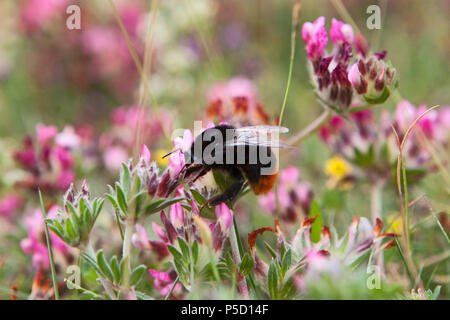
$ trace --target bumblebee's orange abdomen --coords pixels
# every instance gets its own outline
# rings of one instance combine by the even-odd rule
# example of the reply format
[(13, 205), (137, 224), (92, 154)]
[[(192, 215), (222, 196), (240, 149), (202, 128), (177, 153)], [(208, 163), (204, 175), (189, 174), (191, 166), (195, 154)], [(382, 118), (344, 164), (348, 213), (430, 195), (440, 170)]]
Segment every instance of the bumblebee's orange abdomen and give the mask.
[(269, 192), (273, 187), (276, 181), (278, 173), (274, 173), (276, 174), (268, 175), (264, 175), (260, 176), (259, 180), (253, 182), (249, 181), (249, 183), (253, 191), (256, 195), (263, 194)]

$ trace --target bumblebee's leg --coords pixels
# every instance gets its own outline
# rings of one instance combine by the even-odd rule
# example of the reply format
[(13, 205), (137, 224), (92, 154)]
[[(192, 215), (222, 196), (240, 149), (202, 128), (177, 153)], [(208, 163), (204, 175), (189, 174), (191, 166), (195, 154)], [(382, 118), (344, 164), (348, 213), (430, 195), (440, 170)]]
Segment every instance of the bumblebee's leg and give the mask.
[(213, 197), (207, 201), (208, 205), (213, 206), (215, 206), (223, 202), (227, 202), (227, 204), (232, 203), (233, 201), (237, 196), (241, 190), (244, 184), (243, 180), (235, 183), (230, 186), (221, 194), (217, 195)]
[(238, 168), (234, 167), (228, 170), (230, 175), (236, 182), (231, 185), (226, 189), (225, 189), (223, 193), (215, 196), (208, 200), (208, 204), (212, 206), (218, 205), (223, 202), (227, 202), (228, 205), (233, 202), (236, 197), (237, 197), (243, 186), (245, 181), (244, 177), (241, 171)]

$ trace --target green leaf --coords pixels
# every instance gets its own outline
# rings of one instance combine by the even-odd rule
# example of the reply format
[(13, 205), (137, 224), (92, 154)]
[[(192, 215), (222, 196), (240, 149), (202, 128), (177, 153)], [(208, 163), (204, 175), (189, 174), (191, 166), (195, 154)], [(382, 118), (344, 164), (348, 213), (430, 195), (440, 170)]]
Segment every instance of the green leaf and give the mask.
[(131, 174), (129, 170), (128, 166), (126, 163), (122, 163), (122, 167), (120, 171), (120, 177), (119, 179), (122, 191), (123, 191), (125, 196), (127, 197), (129, 194), (131, 186)]
[(166, 200), (164, 199), (159, 199), (157, 200), (152, 202), (147, 206), (145, 211), (146, 213), (149, 212), (153, 212), (153, 210), (163, 203)]
[(52, 223), (62, 235), (63, 234), (65, 233), (64, 230), (63, 226), (61, 224), (58, 220), (54, 219), (47, 219), (47, 221)]
[(437, 300), (439, 297), (442, 287), (443, 286), (440, 285), (436, 286), (431, 298), (434, 300)]
[(137, 298), (140, 300), (155, 300), (154, 298), (142, 292), (138, 291), (135, 292)]
[[(65, 236), (64, 238), (64, 234), (60, 232), (61, 231), (49, 222), (48, 225), (49, 229), (55, 233), (59, 238), (65, 242), (67, 242)], [(51, 221), (50, 219), (49, 221)]]
[(114, 283), (115, 283), (119, 284), (121, 279), (120, 270), (119, 264), (117, 256), (114, 255), (111, 259), (110, 262), (111, 269), (113, 273), (114, 277)]
[(192, 246), (191, 248), (193, 261), (195, 266), (196, 262), (197, 264), (199, 253), (199, 248), (198, 241), (195, 241)]
[(184, 260), (183, 257), (182, 253), (179, 252), (174, 246), (170, 245), (168, 245), (168, 249), (174, 258), (175, 262), (177, 260), (183, 261)]
[(126, 214), (128, 210), (127, 200), (124, 192), (120, 185), (116, 182), (117, 201), (118, 204), (123, 213)]
[(287, 250), (282, 259), (281, 265), (281, 269), (283, 276), (284, 276), (287, 271), (291, 266), (292, 260), (292, 253), (291, 249), (287, 249)]
[(268, 243), (264, 241), (265, 246), (266, 248), (274, 259), (277, 257), (277, 253), (276, 252)]
[(100, 277), (106, 278), (105, 274), (102, 271), (99, 267), (97, 263), (90, 255), (83, 252), (81, 255), (90, 266), (96, 271), (97, 275), (102, 276)]
[(386, 86), (383, 91), (378, 97), (364, 96), (363, 96), (366, 102), (367, 102), (370, 104), (381, 104), (385, 102), (389, 97), (390, 95), (390, 91), (389, 87)]
[(286, 300), (290, 299), (295, 295), (296, 291), (296, 289), (292, 281), (292, 279), (289, 279), (289, 280), (285, 282), (280, 291), (280, 295), (281, 299)]
[(125, 273), (129, 272), (128, 271), (128, 263), (129, 257), (126, 257), (121, 260), (119, 268), (120, 272), (121, 279), (124, 279), (125, 277)]
[(278, 269), (276, 265), (276, 260), (275, 260), (270, 264), (268, 274), (268, 284), (269, 294), (272, 299), (278, 299)]
[(96, 220), (102, 209), (104, 204), (104, 199), (95, 199), (93, 203), (94, 203), (94, 207), (96, 209), (92, 211), (94, 211), (94, 219)]
[(122, 220), (125, 220), (126, 218), (126, 217), (122, 212), (116, 200), (113, 195), (107, 194), (106, 195), (106, 196), (109, 200), (113, 207), (115, 211)]
[(65, 230), (67, 235), (70, 240), (71, 238), (71, 244), (75, 244), (79, 241), (79, 237), (78, 236), (75, 232), (73, 225), (70, 219), (66, 219), (65, 222)]
[(97, 252), (97, 263), (99, 267), (106, 276), (110, 281), (114, 282), (114, 275), (109, 265), (104, 257), (103, 250), (104, 249), (102, 249)]
[(191, 192), (194, 199), (200, 206), (205, 204), (206, 203), (206, 199), (197, 191), (193, 189), (192, 188)]
[(240, 264), (240, 270), (239, 270), (242, 275), (242, 276), (246, 277), (251, 271), (254, 264), (254, 261), (252, 257), (247, 253), (245, 253)]
[(343, 194), (342, 190), (336, 189), (328, 189), (323, 196), (323, 205), (327, 208), (329, 208), (339, 210), (344, 208), (344, 204), (345, 202), (343, 199)]
[(361, 167), (367, 167), (373, 164), (374, 162), (374, 146), (375, 145), (371, 144), (367, 152), (363, 153), (356, 148), (354, 148), (355, 156), (355, 158), (353, 162), (357, 165)]
[(134, 269), (132, 273), (130, 278), (130, 282), (132, 286), (136, 286), (141, 281), (144, 274), (147, 269), (148, 268), (144, 265), (140, 265)]
[(183, 238), (179, 237), (178, 236), (178, 241), (183, 257), (186, 262), (189, 261), (190, 253), (189, 246), (185, 240)]
[(311, 240), (316, 243), (320, 240), (321, 234), (321, 230), (323, 226), (323, 222), (320, 207), (316, 200), (313, 200), (311, 205), (310, 214), (311, 217), (317, 216), (317, 217), (314, 223), (312, 224), (311, 228)]
[(164, 200), (157, 206), (150, 209), (147, 207), (144, 213), (148, 215), (159, 212), (173, 204), (185, 199), (184, 197), (178, 197), (168, 200)]

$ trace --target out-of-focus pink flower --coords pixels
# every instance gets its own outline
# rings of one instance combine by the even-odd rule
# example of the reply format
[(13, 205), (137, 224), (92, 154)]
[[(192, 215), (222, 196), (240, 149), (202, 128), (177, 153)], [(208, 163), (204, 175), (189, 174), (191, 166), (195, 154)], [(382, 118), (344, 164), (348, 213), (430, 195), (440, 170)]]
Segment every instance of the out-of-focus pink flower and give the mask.
[(140, 250), (146, 250), (150, 249), (149, 240), (147, 234), (144, 227), (140, 224), (136, 224), (136, 231), (137, 232), (132, 235), (132, 240), (131, 240), (133, 245)]
[(77, 134), (73, 127), (71, 126), (65, 126), (61, 132), (56, 135), (55, 140), (56, 144), (60, 145), (59, 146), (71, 149), (79, 147), (81, 142), (81, 136)]
[(397, 105), (394, 116), (394, 121), (397, 125), (399, 130), (403, 132), (405, 132), (415, 119), (418, 115), (417, 112), (416, 107), (406, 100), (401, 100)]
[[(410, 133), (404, 144), (403, 152), (405, 159), (405, 163), (407, 167), (424, 168), (426, 163), (431, 157), (428, 147), (424, 147), (424, 138), (432, 140), (440, 144), (447, 144), (450, 133), (448, 116), (449, 118), (450, 107), (441, 107), (441, 108), (433, 110), (424, 115), (418, 122), (416, 127)], [(397, 104), (396, 111), (391, 121), (387, 112), (384, 113), (383, 118), (384, 131), (390, 143), (391, 150), (397, 148), (396, 140), (390, 127), (392, 125), (396, 130), (401, 141), (403, 139), (408, 129), (418, 117), (422, 115), (427, 109), (426, 105), (421, 105), (417, 108), (405, 99)]]
[(321, 16), (313, 23), (309, 22), (304, 23), (302, 29), (302, 37), (306, 44), (306, 48), (309, 59), (314, 60), (321, 56), (328, 42), (328, 36), (325, 27), (325, 17)]
[[(162, 296), (166, 296), (170, 291), (176, 278), (176, 274), (174, 270), (172, 270), (169, 274), (168, 272), (158, 271), (154, 269), (149, 269), (150, 276), (151, 275), (154, 279), (154, 280), (153, 284), (155, 289), (159, 291)], [(176, 295), (180, 293), (182, 286), (180, 283), (177, 283), (174, 288), (172, 294), (172, 295)]]
[(128, 155), (126, 151), (122, 148), (117, 146), (112, 146), (114, 147), (110, 147), (104, 152), (103, 159), (105, 165), (108, 169), (112, 171), (116, 171), (120, 168), (122, 163), (127, 161), (126, 160), (128, 159)]
[(70, 141), (57, 131), (56, 127), (52, 126), (46, 126), (42, 124), (37, 124), (36, 129), (37, 140), (35, 144), (30, 136), (24, 139), (24, 146), (22, 150), (18, 150), (14, 153), (14, 157), (18, 163), (20, 163), (27, 172), (28, 176), (18, 183), (19, 187), (34, 189), (39, 186), (41, 189), (62, 190), (66, 190), (75, 179), (75, 170), (74, 172), (75, 163), (74, 152), (82, 150), (75, 148), (79, 146), (80, 139), (71, 128), (73, 140)]
[(161, 240), (162, 241), (167, 243), (168, 241), (167, 235), (166, 235), (164, 231), (157, 223), (153, 222), (152, 223), (152, 228), (154, 232)]
[(226, 81), (220, 82), (213, 85), (209, 90), (207, 96), (209, 104), (206, 111), (208, 120), (216, 120), (219, 122), (226, 122), (237, 126), (241, 126), (263, 124), (269, 124), (270, 118), (264, 109), (262, 105), (258, 103), (258, 99), (256, 87), (249, 79), (242, 77), (236, 77)]
[(57, 187), (61, 190), (66, 190), (70, 185), (70, 184), (74, 182), (76, 178), (75, 173), (70, 169), (64, 169), (59, 175), (56, 183)]
[(341, 43), (344, 42), (353, 43), (354, 37), (354, 35), (352, 27), (348, 24), (346, 24), (334, 18), (332, 20), (332, 25), (330, 31), (330, 37), (333, 44)]
[(3, 216), (7, 218), (21, 207), (23, 203), (23, 201), (21, 198), (14, 194), (10, 194), (0, 199), (0, 216)]
[(291, 222), (295, 222), (301, 214), (308, 216), (313, 196), (313, 193), (311, 187), (308, 183), (298, 181), (300, 174), (298, 168), (291, 166), (281, 171), (280, 176), (280, 182), (277, 188), (277, 193), (271, 191), (265, 195), (259, 197), (258, 200), (260, 207), (265, 211), (274, 214), (276, 210), (277, 201), (282, 212), (280, 216), (282, 219)]
[(351, 113), (350, 118), (354, 120), (356, 127), (341, 117), (339, 116), (333, 116), (328, 124), (323, 126), (320, 131), (320, 136), (325, 143), (334, 151), (344, 156), (348, 159), (353, 160), (358, 152), (362, 153), (366, 153), (372, 144), (376, 141), (377, 137), (375, 133), (375, 125), (373, 121), (372, 112), (369, 110)]
[(68, 5), (69, 1), (67, 0), (29, 0), (22, 6), (20, 14), (22, 19), (21, 20), (26, 30), (32, 32), (43, 26), (48, 20), (56, 16), (60, 16), (61, 17), (65, 16), (65, 10)]
[(27, 136), (24, 140), (24, 146), (23, 150), (22, 150), (15, 152), (14, 157), (20, 164), (26, 168), (30, 169), (34, 169), (37, 164), (36, 161), (37, 160), (36, 155), (31, 137)]
[(362, 33), (357, 33), (355, 39), (355, 46), (356, 52), (364, 58), (366, 57), (369, 52), (370, 48), (369, 44), (367, 42), (361, 34)]
[(57, 160), (62, 167), (66, 169), (66, 168), (70, 168), (74, 166), (74, 161), (73, 156), (71, 152), (65, 148), (59, 146), (55, 146), (53, 150), (54, 153)]
[[(25, 218), (25, 224), (28, 231), (28, 235), (27, 238), (21, 240), (20, 245), (24, 252), (32, 256), (33, 266), (39, 270), (48, 269), (49, 267), (49, 256), (45, 238), (42, 214), (40, 210), (36, 208), (31, 215)], [(62, 262), (64, 257), (71, 254), (72, 249), (68, 246), (56, 235), (50, 230), (50, 237), (52, 244), (56, 262)], [(54, 206), (49, 211), (47, 217), (50, 218), (55, 218), (57, 213), (58, 207)]]
[(138, 27), (142, 19), (144, 18), (145, 14), (142, 7), (136, 2), (125, 2), (118, 6), (117, 10), (122, 21), (130, 36), (135, 36), (137, 32)]
[(299, 177), (300, 174), (299, 169), (293, 166), (289, 166), (282, 171), (280, 175), (280, 185), (282, 185), (286, 187), (289, 187), (296, 183)]
[(234, 98), (247, 98), (250, 108), (254, 108), (256, 104), (257, 96), (257, 92), (256, 88), (252, 82), (248, 79), (243, 77), (236, 77), (224, 82), (220, 82), (214, 85), (209, 89), (208, 94), (208, 100), (211, 101), (221, 100), (224, 103), (228, 103), (232, 102)]
[(270, 191), (270, 192), (263, 196), (258, 197), (258, 202), (260, 207), (264, 209), (264, 211), (274, 214), (276, 210), (276, 200), (275, 193), (272, 191)]
[[(150, 149), (161, 141), (165, 131), (171, 132), (173, 124), (173, 115), (167, 112), (161, 111), (158, 117), (154, 112), (147, 109), (136, 106), (130, 107), (120, 107), (114, 110), (110, 117), (112, 124), (111, 129), (101, 135), (99, 145), (104, 154), (103, 159), (107, 168), (115, 172), (120, 167), (121, 163), (131, 157), (133, 149), (136, 143), (136, 129), (139, 127), (142, 142)], [(116, 157), (107, 156), (112, 155)]]
[(58, 132), (58, 130), (55, 125), (54, 127), (53, 125), (47, 126), (43, 124), (40, 123), (36, 125), (36, 138), (38, 143), (42, 145), (46, 143), (47, 143), (47, 141), (55, 137)]

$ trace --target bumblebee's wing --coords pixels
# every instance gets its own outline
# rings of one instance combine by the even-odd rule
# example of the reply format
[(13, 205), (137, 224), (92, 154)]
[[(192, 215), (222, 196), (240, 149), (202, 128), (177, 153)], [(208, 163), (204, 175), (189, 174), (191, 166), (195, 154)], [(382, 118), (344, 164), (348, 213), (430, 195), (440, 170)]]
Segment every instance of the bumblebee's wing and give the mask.
[(246, 132), (263, 133), (267, 133), (276, 132), (285, 133), (289, 132), (289, 129), (285, 127), (270, 125), (259, 125), (255, 126), (251, 126), (243, 127), (235, 129), (236, 132)]
[(234, 130), (234, 136), (230, 139), (226, 140), (223, 147), (246, 146), (244, 145), (262, 146), (276, 148), (294, 148), (280, 141), (278, 137), (279, 133), (285, 133), (289, 131), (288, 128), (277, 126), (262, 125), (260, 126), (251, 126), (239, 128)]
[(291, 149), (295, 149), (295, 147), (286, 144), (281, 141), (277, 140), (278, 141), (267, 140), (251, 139), (247, 139), (249, 140), (237, 141), (227, 141), (224, 143), (224, 147), (228, 147), (243, 146), (247, 145), (250, 146), (258, 146), (276, 148)]

